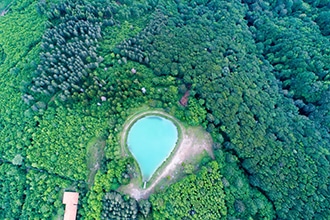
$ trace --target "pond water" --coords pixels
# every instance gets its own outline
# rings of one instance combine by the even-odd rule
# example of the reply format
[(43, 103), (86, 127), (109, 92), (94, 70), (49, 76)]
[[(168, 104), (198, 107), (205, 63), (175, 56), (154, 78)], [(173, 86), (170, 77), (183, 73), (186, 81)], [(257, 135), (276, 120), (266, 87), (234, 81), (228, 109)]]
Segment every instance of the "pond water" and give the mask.
[(146, 116), (136, 121), (130, 129), (127, 138), (127, 145), (130, 151), (138, 163), (142, 174), (143, 181), (148, 181), (157, 169), (166, 159), (170, 155), (172, 151), (175, 147), (178, 137), (178, 132), (176, 126), (170, 120), (163, 118), (159, 116)]

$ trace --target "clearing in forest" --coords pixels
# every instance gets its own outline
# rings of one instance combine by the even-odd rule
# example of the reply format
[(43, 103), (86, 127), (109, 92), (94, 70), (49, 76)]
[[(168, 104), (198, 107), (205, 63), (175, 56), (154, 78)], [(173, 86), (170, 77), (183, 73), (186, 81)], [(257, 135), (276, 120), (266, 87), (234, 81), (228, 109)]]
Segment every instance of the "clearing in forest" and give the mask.
[(95, 176), (97, 171), (99, 170), (102, 159), (104, 156), (104, 150), (106, 143), (106, 142), (103, 138), (99, 137), (100, 138), (95, 138), (91, 139), (87, 145), (87, 153), (86, 157), (88, 173), (88, 178), (87, 182), (89, 187), (93, 186)]
[(151, 179), (146, 189), (144, 189), (140, 181), (132, 180), (128, 185), (120, 187), (119, 191), (129, 195), (137, 200), (142, 199), (148, 198), (150, 194), (154, 191), (155, 187), (163, 180), (168, 178), (173, 179), (177, 170), (184, 164), (191, 163), (194, 158), (201, 154), (205, 151), (213, 158), (214, 157), (212, 149), (212, 139), (210, 135), (200, 127), (191, 127), (185, 128), (178, 120), (171, 116), (161, 111), (148, 111), (135, 115), (128, 120), (125, 124), (121, 136), (121, 142), (120, 140), (123, 155), (125, 155), (126, 147), (126, 136), (129, 128), (137, 119), (142, 117), (146, 115), (154, 114), (166, 117), (174, 121), (181, 131), (181, 138), (178, 143), (171, 155), (165, 163), (156, 171), (154, 175)]

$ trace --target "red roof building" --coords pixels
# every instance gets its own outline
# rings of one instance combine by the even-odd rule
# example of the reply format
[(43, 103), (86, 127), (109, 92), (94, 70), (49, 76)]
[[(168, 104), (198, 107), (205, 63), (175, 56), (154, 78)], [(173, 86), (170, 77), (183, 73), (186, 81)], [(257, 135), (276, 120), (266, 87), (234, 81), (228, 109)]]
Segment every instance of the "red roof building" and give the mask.
[(63, 204), (65, 204), (66, 205), (65, 210), (64, 216), (64, 220), (74, 220), (76, 219), (76, 215), (78, 206), (78, 203), (79, 193), (75, 192), (64, 192), (63, 200)]

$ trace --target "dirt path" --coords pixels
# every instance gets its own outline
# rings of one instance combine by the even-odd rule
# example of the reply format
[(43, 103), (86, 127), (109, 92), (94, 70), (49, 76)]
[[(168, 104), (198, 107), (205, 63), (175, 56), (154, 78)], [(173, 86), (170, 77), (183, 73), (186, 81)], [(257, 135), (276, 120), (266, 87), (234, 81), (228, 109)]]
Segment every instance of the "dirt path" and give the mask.
[(205, 150), (213, 158), (212, 144), (212, 140), (209, 134), (200, 127), (191, 127), (187, 129), (183, 127), (179, 121), (173, 117), (163, 112), (159, 111), (148, 111), (132, 116), (124, 126), (121, 138), (122, 153), (125, 155), (125, 140), (126, 134), (131, 124), (135, 122), (136, 119), (142, 116), (152, 114), (164, 115), (174, 121), (179, 125), (182, 133), (182, 138), (180, 142), (173, 153), (172, 157), (167, 163), (166, 167), (159, 170), (153, 175), (157, 175), (151, 179), (152, 183), (151, 183), (148, 188), (144, 189), (140, 186), (132, 182), (129, 184), (118, 189), (124, 193), (125, 193), (138, 200), (147, 198), (153, 192), (156, 185), (163, 179), (169, 176), (173, 178), (173, 173), (181, 166), (183, 162), (187, 163), (195, 157), (200, 154)]

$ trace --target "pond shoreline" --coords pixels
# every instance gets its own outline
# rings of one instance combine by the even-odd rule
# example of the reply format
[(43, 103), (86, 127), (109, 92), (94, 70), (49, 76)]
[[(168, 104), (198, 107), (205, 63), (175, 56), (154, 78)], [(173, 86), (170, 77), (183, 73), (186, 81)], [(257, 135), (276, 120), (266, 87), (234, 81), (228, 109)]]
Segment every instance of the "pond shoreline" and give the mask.
[(129, 195), (137, 200), (144, 199), (148, 198), (151, 193), (153, 192), (155, 187), (164, 179), (172, 175), (182, 164), (192, 159), (200, 154), (205, 151), (213, 158), (212, 139), (210, 135), (200, 127), (193, 127), (185, 128), (177, 119), (170, 115), (166, 113), (159, 110), (148, 110), (143, 112), (135, 114), (128, 118), (123, 127), (120, 138), (120, 142), (122, 151), (122, 156), (128, 156), (129, 154), (125, 145), (126, 141), (127, 133), (129, 129), (135, 121), (144, 116), (154, 114), (166, 117), (168, 119), (174, 122), (180, 132), (178, 141), (177, 145), (169, 157), (155, 172), (153, 176), (149, 181), (145, 189), (143, 189), (143, 185), (140, 181), (132, 180), (128, 185), (120, 187), (118, 190)]
[(159, 167), (167, 160), (175, 149), (178, 143), (179, 138), (179, 134), (178, 129), (175, 123), (168, 119), (162, 116), (152, 114), (150, 115), (144, 116), (135, 121), (135, 122), (130, 128), (127, 133), (126, 146), (137, 162), (139, 166), (142, 177), (143, 182), (149, 182), (151, 178)]

